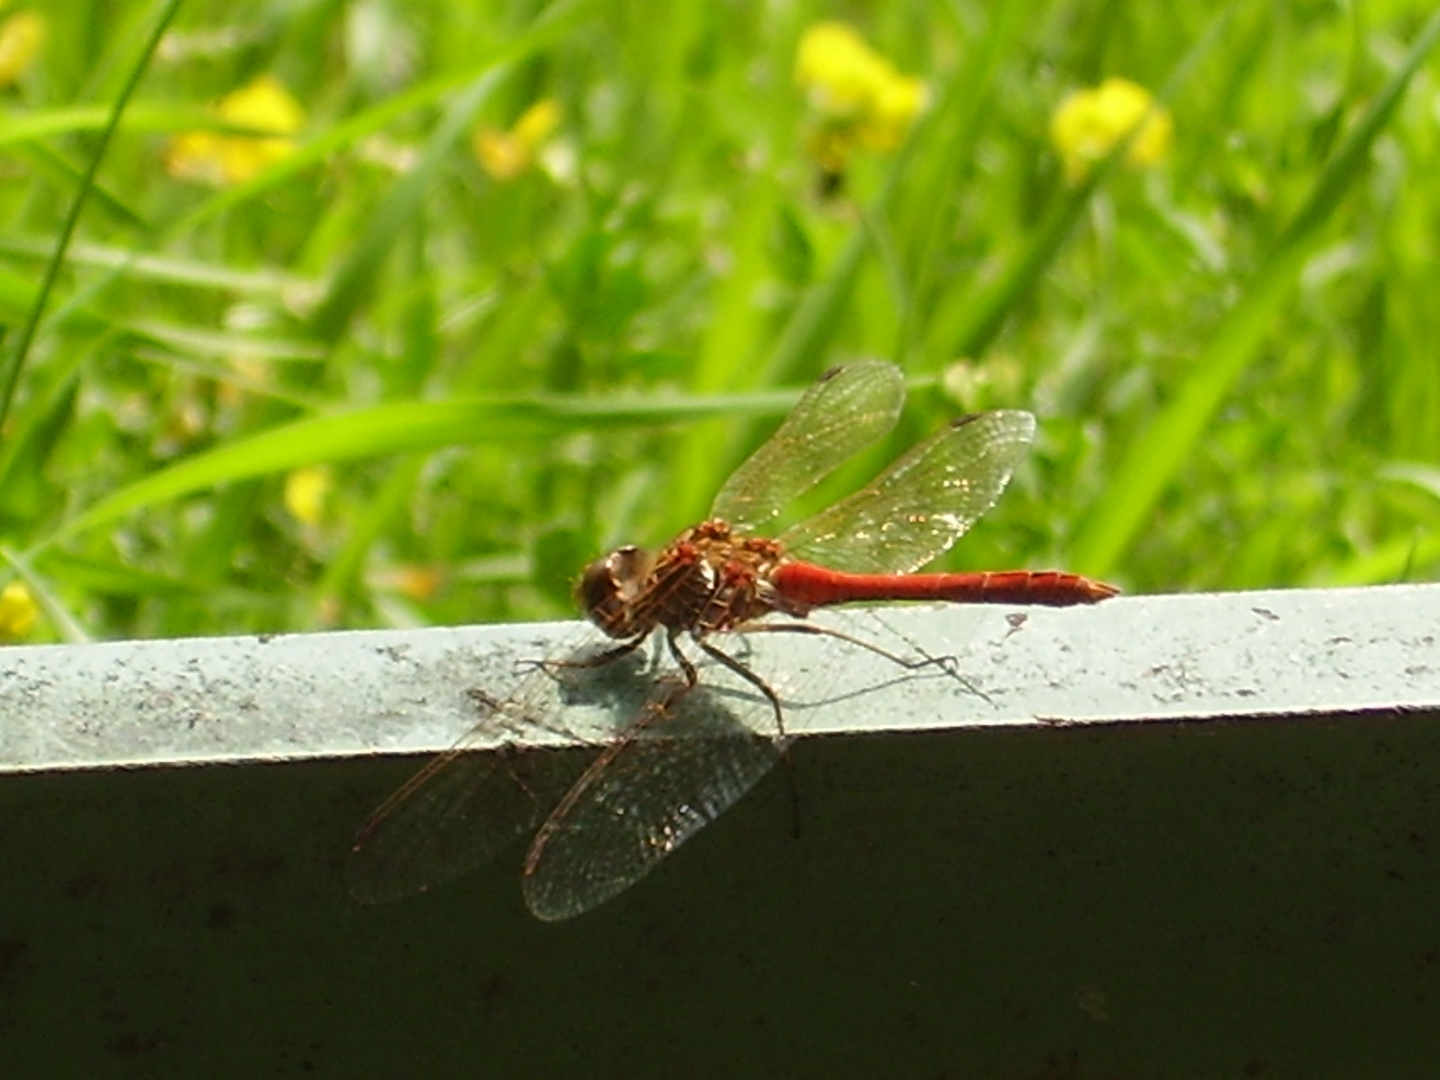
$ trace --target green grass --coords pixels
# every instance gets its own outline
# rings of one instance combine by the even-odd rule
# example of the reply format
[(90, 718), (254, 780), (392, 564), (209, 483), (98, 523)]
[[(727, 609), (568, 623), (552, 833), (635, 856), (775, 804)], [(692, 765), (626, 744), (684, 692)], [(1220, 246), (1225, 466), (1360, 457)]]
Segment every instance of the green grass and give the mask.
[[(232, 6), (191, 0), (147, 49), (171, 4), (47, 5), (49, 42), (0, 117), (0, 321), (0, 583), (21, 575), (45, 606), (37, 639), (163, 635), (553, 617), (569, 613), (568, 582), (586, 559), (619, 542), (657, 543), (701, 515), (726, 475), (819, 371), (851, 357), (890, 357), (915, 379), (911, 406), (895, 437), (845, 476), (852, 482), (961, 410), (1024, 406), (1040, 416), (1038, 447), (1004, 500), (948, 557), (956, 567), (1053, 566), (1104, 576), (1133, 593), (1432, 580), (1440, 561), (1440, 306), (1433, 302), (1440, 196), (1431, 5), (1331, 7), (931, 3), (852, 5), (842, 12), (898, 69), (927, 79), (932, 106), (901, 152), (855, 160), (839, 198), (822, 199), (804, 147), (806, 108), (790, 77), (799, 33), (831, 7), (616, 3)], [(308, 113), (300, 150), (247, 183), (217, 189), (171, 178), (163, 166), (168, 136), (205, 125), (209, 103), (264, 72), (281, 78)], [(1069, 90), (1121, 74), (1159, 92), (1175, 116), (1175, 149), (1161, 168), (1140, 173), (1116, 164), (1079, 189), (1066, 184), (1046, 134), (1050, 113)], [(469, 147), (477, 126), (504, 127), (542, 96), (564, 109), (556, 146), (572, 164), (501, 183), (487, 177)], [(282, 501), (287, 473), (328, 463), (336, 482), (320, 523), (296, 522)], [(407, 567), (439, 572), (433, 596), (398, 587)]]

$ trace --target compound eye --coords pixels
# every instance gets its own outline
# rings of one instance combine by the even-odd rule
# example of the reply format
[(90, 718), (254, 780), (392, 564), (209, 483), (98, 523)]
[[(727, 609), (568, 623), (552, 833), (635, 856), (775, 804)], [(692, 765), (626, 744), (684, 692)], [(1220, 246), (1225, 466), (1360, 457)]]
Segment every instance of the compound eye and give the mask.
[(608, 603), (620, 589), (611, 570), (612, 555), (595, 561), (586, 568), (576, 583), (575, 594), (578, 602), (583, 608), (587, 615)]
[(575, 592), (578, 601), (588, 616), (618, 600), (632, 598), (643, 583), (653, 561), (648, 553), (634, 546), (626, 546), (589, 565), (577, 581)]

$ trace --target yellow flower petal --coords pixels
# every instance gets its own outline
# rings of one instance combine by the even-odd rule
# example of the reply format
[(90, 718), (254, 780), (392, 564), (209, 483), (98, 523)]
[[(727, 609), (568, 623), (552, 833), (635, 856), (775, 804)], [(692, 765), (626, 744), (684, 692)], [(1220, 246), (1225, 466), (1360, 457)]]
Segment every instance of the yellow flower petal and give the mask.
[(333, 475), (326, 466), (312, 466), (295, 470), (287, 475), (284, 490), (284, 503), (291, 515), (305, 525), (316, 525), (322, 520), (327, 502), (333, 486)]
[(534, 150), (538, 150), (560, 125), (561, 113), (558, 104), (552, 99), (542, 99), (534, 104), (521, 115), (512, 128), (513, 135), (522, 143)]
[(514, 179), (523, 173), (531, 162), (528, 152), (510, 133), (489, 128), (477, 132), (472, 141), (472, 148), (483, 169), (494, 179), (502, 182)]
[(236, 137), (226, 140), (221, 153), (221, 166), (224, 177), (229, 183), (242, 183), (250, 180), (272, 165), (288, 156), (296, 147), (292, 139), (251, 139)]
[(42, 49), (48, 27), (43, 16), (33, 11), (21, 11), (0, 22), (0, 88), (12, 86), (22, 76)]
[(165, 169), (170, 175), (180, 179), (202, 182), (218, 186), (224, 183), (225, 177), (222, 167), (223, 137), (213, 132), (196, 131), (179, 134), (170, 139), (163, 159)]
[(1051, 140), (1063, 159), (1067, 178), (1072, 182), (1082, 179), (1094, 163), (1106, 157), (1118, 143), (1139, 127), (1126, 152), (1127, 163), (1136, 168), (1158, 163), (1167, 156), (1173, 137), (1173, 121), (1168, 111), (1156, 105), (1148, 90), (1128, 80), (1111, 77), (1096, 88), (1073, 92), (1057, 109), (1051, 121)]
[(811, 105), (821, 115), (831, 119), (854, 119), (868, 111), (879, 87), (892, 72), (887, 62), (876, 54), (853, 28), (839, 22), (822, 22), (812, 25), (802, 36), (797, 52), (795, 76), (797, 84), (808, 91)]
[[(219, 102), (217, 110), (221, 118), (231, 123), (284, 136), (297, 132), (304, 124), (304, 113), (279, 80), (268, 74), (260, 76), (244, 87), (228, 95)], [(230, 136), (225, 138), (221, 156), (222, 170), (229, 183), (244, 183), (293, 152), (295, 143), (287, 138), (267, 138), (243, 136)]]
[(538, 158), (546, 142), (558, 127), (561, 117), (559, 106), (551, 99), (543, 99), (533, 105), (520, 116), (508, 132), (488, 127), (477, 131), (472, 140), (472, 148), (482, 167), (494, 179), (501, 182), (512, 180), (529, 170)]
[(34, 626), (38, 615), (38, 607), (26, 585), (19, 580), (12, 580), (0, 592), (0, 641), (6, 640), (13, 641), (23, 639)]
[(896, 149), (904, 141), (915, 121), (928, 102), (928, 89), (922, 80), (894, 75), (878, 88), (869, 117), (861, 129), (861, 141), (867, 150), (886, 152)]
[(246, 182), (294, 151), (295, 143), (288, 136), (300, 130), (305, 120), (303, 111), (279, 80), (267, 73), (223, 98), (216, 106), (217, 115), (228, 123), (271, 133), (274, 137), (222, 134), (210, 132), (183, 133), (172, 138), (165, 159), (166, 168), (171, 174), (184, 179), (195, 179), (216, 184)]
[(874, 52), (857, 31), (843, 23), (826, 21), (813, 24), (803, 33), (797, 50), (795, 77), (819, 123), (807, 142), (807, 149), (823, 169), (839, 173), (855, 149), (884, 152), (898, 148), (927, 102), (928, 91), (923, 80), (900, 75), (886, 59)]
[(304, 112), (281, 82), (272, 75), (263, 74), (245, 86), (225, 96), (217, 105), (217, 113), (226, 121), (276, 135), (292, 135), (304, 125)]

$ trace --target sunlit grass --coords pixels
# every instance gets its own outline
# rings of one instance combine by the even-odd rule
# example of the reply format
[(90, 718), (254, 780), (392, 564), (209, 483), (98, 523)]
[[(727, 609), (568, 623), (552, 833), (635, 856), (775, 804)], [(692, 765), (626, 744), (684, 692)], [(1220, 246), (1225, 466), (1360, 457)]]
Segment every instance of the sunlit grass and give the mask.
[[(1042, 422), (1036, 452), (1003, 501), (950, 556), (956, 566), (1057, 566), (1103, 575), (1136, 592), (1434, 579), (1439, 564), (1440, 310), (1432, 301), (1437, 222), (1434, 19), (1425, 5), (1368, 6), (1363, 20), (1282, 7), (1213, 9), (1008, 4), (886, 5), (846, 9), (890, 78), (923, 81), (926, 107), (906, 137), (836, 143), (871, 120), (821, 115), (794, 78), (797, 43), (829, 6), (618, 5), (575, 1), (530, 7), (450, 3), (249, 9), (186, 3), (152, 55), (142, 52), (161, 5), (45, 6), (43, 47), (16, 79), (0, 128), (7, 228), (0, 242), (1, 387), (16, 372), (16, 394), (0, 429), (0, 586), (20, 579), (40, 606), (29, 638), (204, 633), (564, 616), (574, 570), (609, 544), (660, 541), (703, 513), (723, 478), (810, 379), (847, 357), (893, 358), (915, 379), (912, 406), (894, 439), (844, 475), (852, 483), (961, 410), (1030, 407)], [(1157, 95), (1174, 127), (1165, 159), (1131, 167), (1124, 145), (1083, 176), (1050, 141), (1051, 116), (1068, 96), (1115, 75)], [(137, 72), (29, 348), (15, 352), (107, 121)], [(281, 85), (305, 116), (284, 139), (215, 105), (260, 78)], [(252, 172), (170, 175), (177, 138), (192, 146), (265, 147)], [(297, 518), (293, 473), (329, 465)]]

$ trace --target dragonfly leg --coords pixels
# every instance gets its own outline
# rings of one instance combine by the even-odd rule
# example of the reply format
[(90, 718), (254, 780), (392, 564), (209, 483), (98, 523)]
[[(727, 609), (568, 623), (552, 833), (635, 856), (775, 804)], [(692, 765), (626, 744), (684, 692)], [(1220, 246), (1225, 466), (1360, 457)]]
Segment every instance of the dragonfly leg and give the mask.
[(511, 735), (517, 734), (521, 724), (534, 722), (531, 717), (506, 718), (503, 701), (478, 687), (473, 687), (466, 690), (465, 696), (469, 702), (480, 715), (482, 724), (494, 723), (497, 728)]
[(863, 638), (851, 635), (835, 629), (811, 623), (795, 621), (791, 622), (765, 623), (760, 622), (746, 623), (733, 628), (731, 632), (745, 634), (765, 632), (799, 633), (831, 637), (865, 649), (880, 656), (901, 667), (911, 671), (934, 667), (953, 678), (966, 688), (988, 702), (992, 700), (983, 691), (960, 674), (958, 657), (952, 654), (933, 656), (911, 643), (919, 653), (920, 657), (904, 657)]
[(883, 657), (899, 666), (914, 670), (934, 666), (952, 675), (958, 673), (958, 658), (953, 655), (932, 656), (917, 647), (921, 654), (920, 658), (908, 658), (892, 652), (874, 643), (832, 628), (806, 622), (791, 622), (769, 623), (756, 622), (743, 624), (733, 628), (730, 632), (745, 634), (768, 632), (782, 632), (818, 635), (836, 638), (865, 649)]
[(697, 643), (707, 654), (756, 687), (765, 697), (771, 706), (775, 718), (777, 737), (790, 795), (793, 829), (794, 836), (798, 838), (801, 830), (800, 806), (792, 759), (788, 751), (788, 740), (786, 736), (781, 703), (773, 688), (752, 670), (723, 651), (703, 640), (697, 639)]
[(518, 665), (523, 671), (542, 670), (554, 677), (559, 671), (595, 669), (607, 666), (633, 654), (644, 642), (648, 636), (648, 632), (582, 660), (568, 659), (564, 660), (546, 659), (518, 661)]
[(720, 649), (703, 640), (698, 640), (697, 644), (708, 655), (757, 688), (765, 697), (771, 706), (775, 719), (778, 737), (784, 740), (785, 734), (782, 706), (774, 690), (759, 675)]
[(685, 683), (685, 691), (694, 688), (699, 680), (698, 672), (693, 663), (678, 646), (679, 631), (671, 628), (667, 633), (666, 642), (672, 657), (683, 672)]

